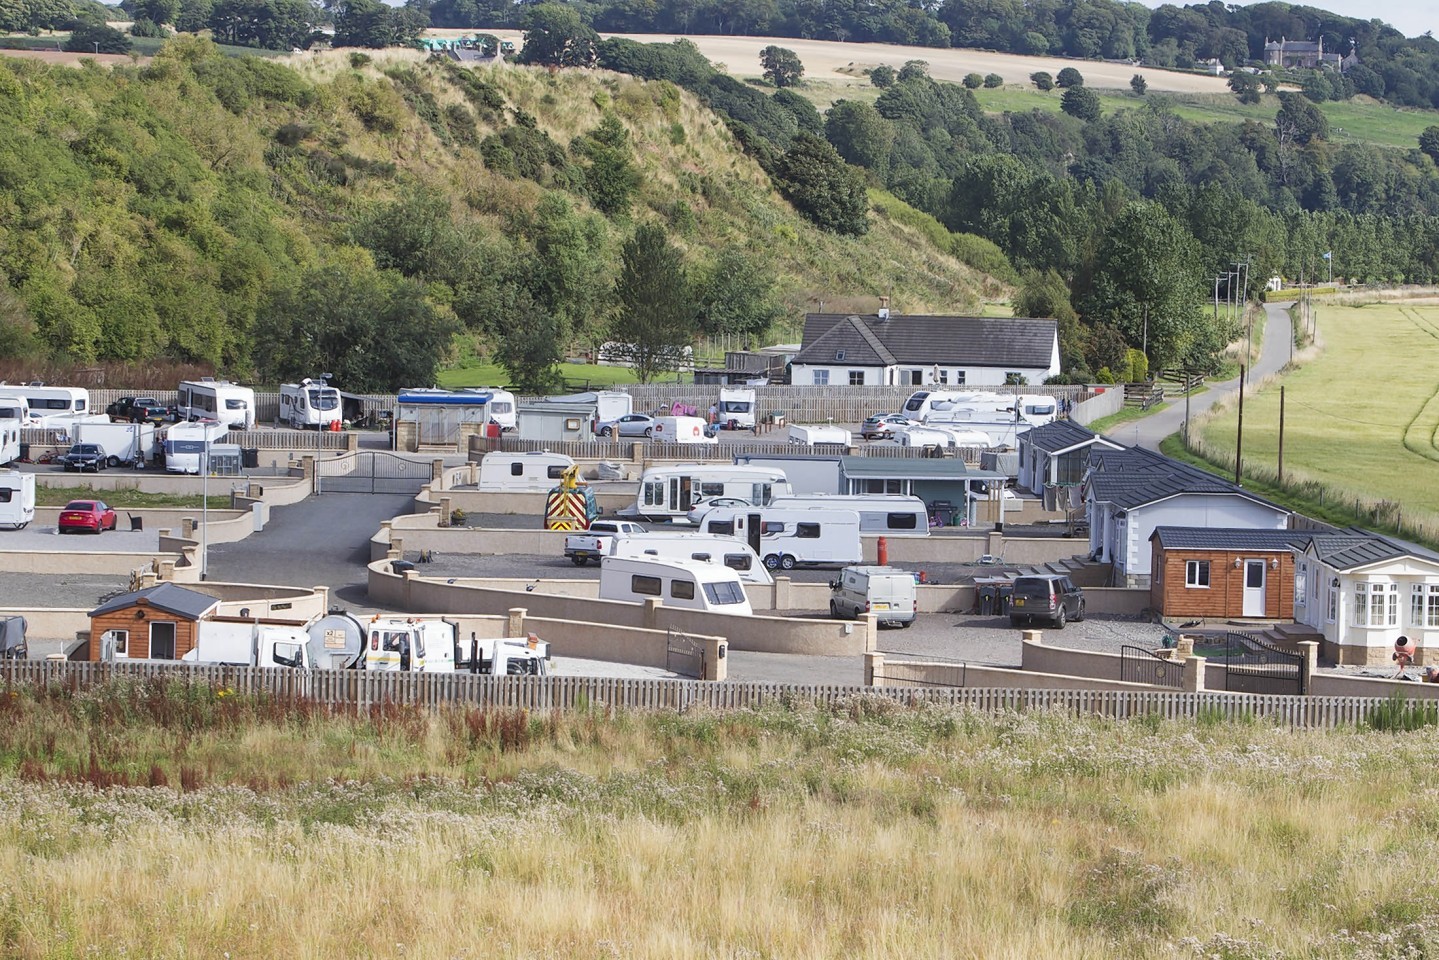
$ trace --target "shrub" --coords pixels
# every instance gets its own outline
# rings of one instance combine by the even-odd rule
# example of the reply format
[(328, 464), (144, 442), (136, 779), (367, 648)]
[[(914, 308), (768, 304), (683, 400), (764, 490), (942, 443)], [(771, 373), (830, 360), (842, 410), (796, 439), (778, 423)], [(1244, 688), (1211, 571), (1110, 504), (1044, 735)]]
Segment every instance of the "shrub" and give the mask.
[(1419, 702), (1411, 701), (1397, 690), (1367, 714), (1366, 723), (1373, 730), (1391, 732), (1410, 732), (1425, 727), (1439, 725), (1439, 702), (1429, 701)]
[(1030, 75), (1030, 79), (1036, 88), (1042, 92), (1047, 92), (1053, 89), (1055, 85), (1053, 77), (1048, 72), (1038, 71)]
[(365, 53), (357, 51), (351, 51), (348, 56), (350, 67), (354, 69), (359, 69), (369, 65), (372, 61), (372, 57)]
[(984, 76), (977, 72), (970, 72), (964, 77), (962, 82), (965, 88), (973, 90), (980, 88), (984, 82)]
[(874, 68), (869, 72), (870, 80), (873, 86), (882, 89), (892, 86), (896, 80), (896, 72), (892, 66), (882, 64)]
[(993, 89), (1001, 87), (1004, 82), (1002, 75), (991, 73), (985, 76), (983, 80), (983, 86), (988, 89)]

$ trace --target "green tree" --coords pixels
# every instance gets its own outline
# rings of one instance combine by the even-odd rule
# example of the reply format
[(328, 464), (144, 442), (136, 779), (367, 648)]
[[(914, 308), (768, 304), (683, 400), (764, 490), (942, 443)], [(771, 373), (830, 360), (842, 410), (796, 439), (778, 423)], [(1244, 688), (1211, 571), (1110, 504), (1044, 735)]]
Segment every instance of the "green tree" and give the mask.
[(1073, 67), (1065, 67), (1059, 71), (1056, 77), (1056, 85), (1061, 88), (1066, 89), (1077, 87), (1082, 87), (1084, 84), (1084, 79), (1080, 71)]
[(988, 73), (983, 79), (983, 86), (987, 89), (996, 89), (1003, 86), (1004, 81), (1002, 76), (996, 73)]
[(1290, 142), (1303, 145), (1315, 140), (1328, 139), (1328, 120), (1315, 104), (1301, 94), (1290, 92), (1282, 92), (1278, 94), (1280, 105), (1275, 121), (1276, 134), (1281, 144)]
[(840, 100), (831, 107), (826, 116), (824, 132), (826, 138), (844, 160), (859, 167), (883, 172), (886, 168), (890, 152), (896, 136), (894, 125), (870, 104), (858, 101)]
[(809, 134), (798, 134), (790, 147), (776, 162), (775, 179), (780, 189), (801, 214), (823, 229), (842, 234), (861, 235), (868, 231), (868, 202), (862, 173), (846, 163), (829, 143)]
[(984, 84), (984, 76), (977, 72), (969, 72), (963, 79), (962, 83), (968, 89), (978, 89)]
[(796, 85), (803, 76), (804, 68), (797, 54), (792, 50), (774, 45), (769, 45), (761, 50), (759, 57), (764, 75), (777, 89)]
[(123, 33), (102, 23), (85, 22), (77, 25), (63, 45), (66, 51), (83, 53), (127, 54), (132, 50), (131, 39)]
[(1132, 92), (1138, 96), (1144, 96), (1147, 91), (1147, 79), (1141, 74), (1137, 73), (1132, 76), (1129, 84)]
[(1088, 88), (1080, 86), (1072, 86), (1064, 92), (1061, 102), (1061, 108), (1063, 112), (1084, 121), (1093, 121), (1098, 120), (1101, 114), (1101, 105), (1098, 94)]
[(392, 46), (415, 45), (428, 22), (423, 13), (413, 8), (395, 8), (376, 0), (333, 0), (326, 5), (335, 27), (333, 45), (337, 47), (362, 47), (381, 49)]
[(606, 229), (602, 217), (577, 214), (564, 194), (551, 192), (543, 196), (532, 214), (522, 219), (521, 226), (530, 248), (525, 251), (524, 283), (537, 305), (560, 321), (563, 337), (596, 321), (608, 310), (609, 266), (605, 250)]
[(631, 160), (628, 131), (614, 114), (606, 114), (599, 125), (585, 137), (576, 138), (571, 151), (587, 159), (588, 163), (584, 171), (586, 193), (597, 209), (609, 216), (618, 216), (628, 213), (632, 195), (639, 186), (640, 177)]
[(929, 78), (929, 62), (922, 60), (910, 60), (902, 65), (897, 75), (897, 81), (901, 83), (922, 78)]
[(174, 24), (178, 17), (180, 9), (180, 0), (132, 0), (124, 6), (135, 21), (146, 20), (157, 25)]
[(783, 315), (783, 308), (775, 295), (776, 278), (767, 261), (751, 256), (737, 246), (730, 245), (723, 248), (710, 268), (696, 284), (697, 292), (699, 327), (705, 334), (727, 334), (745, 336), (760, 336)]
[(558, 388), (563, 380), (559, 365), (563, 357), (564, 327), (563, 322), (536, 304), (528, 292), (521, 288), (511, 288), (499, 305), (505, 317), (501, 341), (494, 354), (495, 361), (504, 368), (514, 389), (527, 394), (545, 394)]
[(1030, 80), (1037, 89), (1042, 92), (1047, 92), (1053, 89), (1055, 85), (1053, 77), (1048, 72), (1038, 71), (1030, 75)]
[(1240, 103), (1249, 104), (1257, 104), (1261, 102), (1262, 96), (1262, 83), (1259, 77), (1244, 71), (1236, 71), (1229, 77), (1228, 84), (1229, 88), (1235, 93)]
[(1419, 136), (1418, 143), (1420, 150), (1437, 163), (1439, 163), (1439, 125), (1432, 125), (1425, 128)]
[(524, 64), (567, 67), (586, 67), (595, 65), (597, 57), (598, 34), (582, 20), (575, 9), (566, 5), (554, 3), (543, 3), (528, 8), (523, 17), (524, 43), (517, 61)]
[(622, 248), (620, 273), (615, 284), (616, 311), (609, 327), (610, 339), (626, 345), (625, 351), (639, 381), (646, 384), (661, 372), (678, 369), (684, 359), (684, 349), (694, 343), (696, 312), (680, 251), (670, 243), (663, 228), (653, 224), (641, 224)]
[(894, 68), (888, 65), (882, 64), (870, 70), (870, 82), (877, 88), (884, 89), (893, 85), (896, 81), (896, 72)]
[(320, 12), (306, 0), (216, 0), (210, 11), (209, 25), (217, 42), (277, 50), (306, 49), (310, 46)]

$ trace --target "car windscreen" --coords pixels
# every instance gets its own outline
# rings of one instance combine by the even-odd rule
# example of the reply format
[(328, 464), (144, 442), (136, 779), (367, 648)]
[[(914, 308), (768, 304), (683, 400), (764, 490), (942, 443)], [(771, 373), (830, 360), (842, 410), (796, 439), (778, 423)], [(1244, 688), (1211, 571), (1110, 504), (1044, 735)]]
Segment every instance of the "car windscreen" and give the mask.
[(1047, 598), (1050, 593), (1050, 581), (1039, 579), (1026, 579), (1022, 578), (1015, 580), (1013, 588), (1013, 595), (1026, 598)]

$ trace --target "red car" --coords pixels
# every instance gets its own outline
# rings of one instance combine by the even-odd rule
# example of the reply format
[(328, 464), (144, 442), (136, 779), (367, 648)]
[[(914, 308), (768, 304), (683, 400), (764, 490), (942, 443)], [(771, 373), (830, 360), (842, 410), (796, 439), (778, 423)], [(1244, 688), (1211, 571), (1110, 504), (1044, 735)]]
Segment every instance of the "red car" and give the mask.
[(98, 534), (106, 530), (115, 530), (117, 526), (117, 513), (105, 503), (97, 500), (73, 500), (64, 507), (59, 515), (58, 528), (60, 533), (85, 530)]

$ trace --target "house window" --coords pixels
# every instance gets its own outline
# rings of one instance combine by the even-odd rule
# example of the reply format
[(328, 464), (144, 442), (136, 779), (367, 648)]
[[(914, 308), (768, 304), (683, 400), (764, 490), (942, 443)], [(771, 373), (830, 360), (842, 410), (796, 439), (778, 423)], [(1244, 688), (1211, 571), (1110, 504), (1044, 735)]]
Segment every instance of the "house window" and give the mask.
[[(940, 368), (938, 378), (938, 383), (942, 385), (948, 385), (948, 371)], [(962, 379), (958, 382), (962, 383)]]
[(829, 369), (816, 369), (813, 373), (813, 385), (829, 385)]
[(1411, 622), (1413, 626), (1425, 628), (1439, 628), (1439, 584), (1414, 584), (1411, 588)]
[(865, 371), (861, 370), (850, 370), (848, 373), (849, 385), (856, 386), (865, 384)]
[(1307, 570), (1307, 566), (1303, 564), (1297, 564), (1295, 574), (1295, 595), (1299, 604), (1303, 606), (1306, 602), (1308, 575)]
[(956, 371), (955, 376), (953, 381), (954, 385), (961, 386), (966, 384), (966, 373), (961, 370), (960, 371)]
[(1207, 589), (1210, 585), (1210, 560), (1191, 560), (1186, 562), (1186, 587)]
[(128, 648), (129, 630), (111, 630), (110, 633), (114, 645), (113, 649), (116, 654), (127, 654)]
[(923, 386), (923, 372), (919, 370), (906, 371), (908, 385)]
[(865, 494), (904, 494), (902, 487), (903, 481), (896, 479), (867, 478), (859, 481), (855, 492)]
[(1338, 578), (1334, 578), (1330, 585), (1328, 596), (1327, 613), (1326, 618), (1328, 622), (1332, 623), (1336, 621), (1337, 617), (1337, 607), (1340, 585)]
[(1381, 627), (1398, 625), (1398, 609), (1399, 603), (1398, 584), (1390, 582), (1356, 582), (1355, 587), (1354, 625), (1358, 627)]

